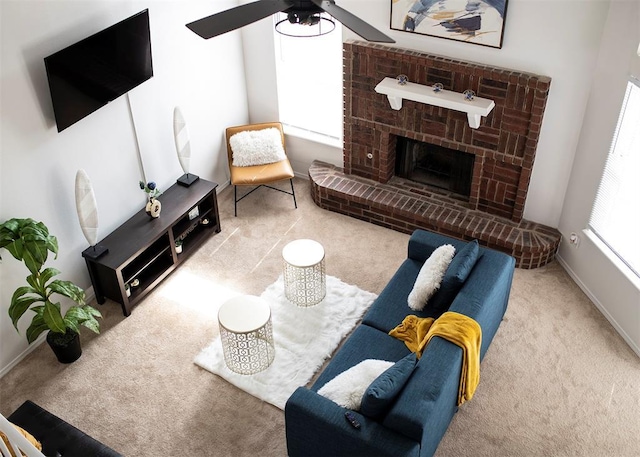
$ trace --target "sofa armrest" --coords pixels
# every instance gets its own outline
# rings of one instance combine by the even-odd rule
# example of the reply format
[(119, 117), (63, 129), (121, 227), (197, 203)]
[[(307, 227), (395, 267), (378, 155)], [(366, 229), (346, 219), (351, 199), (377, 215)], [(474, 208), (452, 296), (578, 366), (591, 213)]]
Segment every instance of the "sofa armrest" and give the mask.
[(346, 409), (326, 398), (304, 387), (299, 387), (288, 400), (285, 406), (286, 438), (289, 457), (334, 457), (345, 456), (354, 457), (358, 456), (369, 457), (374, 455), (381, 457), (420, 456), (420, 444), (383, 426), (379, 423), (354, 411), (353, 413), (362, 426), (358, 429), (351, 426), (344, 416)]
[(409, 240), (408, 247), (408, 258), (424, 263), (436, 248), (446, 244), (450, 244), (454, 246), (457, 252), (465, 246), (467, 242), (451, 238), (451, 237), (435, 233), (420, 229), (416, 229), (412, 234)]
[(32, 402), (27, 400), (6, 419), (30, 432), (42, 445), (42, 453), (48, 456), (54, 456), (58, 453), (64, 457), (122, 457), (120, 454), (68, 423), (54, 415)]

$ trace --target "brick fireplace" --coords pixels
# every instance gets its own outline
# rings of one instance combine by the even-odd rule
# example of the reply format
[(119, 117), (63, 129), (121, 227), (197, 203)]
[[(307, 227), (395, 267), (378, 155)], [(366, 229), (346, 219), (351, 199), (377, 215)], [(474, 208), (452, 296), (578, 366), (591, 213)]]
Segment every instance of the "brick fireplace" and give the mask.
[[(477, 239), (484, 245), (514, 255), (520, 268), (536, 268), (554, 259), (561, 237), (558, 230), (524, 220), (523, 213), (545, 106), (551, 81), (548, 77), (491, 67), (378, 44), (349, 41), (344, 44), (344, 144), (343, 169), (321, 162), (314, 162), (309, 170), (313, 200), (321, 207), (407, 233), (417, 228), (423, 228), (461, 239)], [(406, 138), (439, 148), (447, 148), (474, 155), (469, 195), (461, 195), (395, 175), (396, 149), (399, 138)], [(426, 85), (442, 83), (445, 89), (460, 92), (470, 88), (480, 97), (494, 100), (495, 107), (476, 130), (469, 127), (465, 113), (406, 100), (399, 111), (392, 110), (386, 97), (373, 90), (384, 77), (393, 77), (405, 73), (410, 81)]]

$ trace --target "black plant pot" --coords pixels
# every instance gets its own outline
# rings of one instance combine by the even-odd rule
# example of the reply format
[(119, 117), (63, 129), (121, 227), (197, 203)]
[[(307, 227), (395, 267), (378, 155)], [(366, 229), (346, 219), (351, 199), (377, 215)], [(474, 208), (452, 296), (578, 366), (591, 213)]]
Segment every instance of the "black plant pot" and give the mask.
[(47, 342), (53, 351), (60, 363), (64, 363), (66, 364), (75, 362), (81, 355), (82, 351), (79, 334), (68, 329), (65, 334), (61, 334), (49, 331), (46, 338)]

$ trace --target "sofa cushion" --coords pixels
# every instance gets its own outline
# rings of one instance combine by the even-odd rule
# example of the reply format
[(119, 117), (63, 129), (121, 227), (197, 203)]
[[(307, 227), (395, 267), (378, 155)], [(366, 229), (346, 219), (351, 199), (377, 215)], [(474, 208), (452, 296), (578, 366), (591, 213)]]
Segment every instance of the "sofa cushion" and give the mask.
[[(457, 409), (456, 400), (458, 396), (462, 362), (462, 350), (454, 344), (439, 337), (435, 337), (429, 344), (418, 362), (410, 380), (382, 420), (382, 424), (395, 431), (416, 440), (421, 440), (424, 446), (426, 441), (439, 441), (444, 434), (451, 420)], [(433, 455), (429, 453), (424, 455)]]
[(330, 361), (320, 374), (311, 388), (315, 392), (331, 380), (341, 373), (367, 359), (375, 359), (395, 362), (403, 358), (410, 353), (403, 342), (396, 339), (383, 332), (365, 325), (359, 325), (341, 346), (340, 350), (331, 357)]
[(427, 306), (438, 312), (443, 312), (447, 310), (463, 285), (477, 261), (480, 253), (479, 245), (477, 239), (470, 242), (454, 256), (444, 276), (439, 289), (428, 302)]
[(359, 412), (363, 396), (369, 385), (384, 372), (395, 364), (392, 362), (374, 359), (367, 359), (339, 374), (319, 389), (317, 393), (333, 401), (339, 405)]
[(396, 272), (392, 278), (372, 304), (363, 318), (363, 323), (373, 327), (385, 333), (385, 334), (402, 322), (407, 315), (413, 314), (419, 317), (432, 317), (436, 318), (442, 313), (438, 313), (428, 306), (421, 311), (415, 311), (410, 309), (407, 302), (409, 294), (413, 287), (416, 278), (423, 263), (412, 259), (406, 259)]
[(412, 353), (399, 361), (385, 371), (372, 382), (366, 390), (362, 399), (360, 410), (362, 414), (366, 415), (375, 419), (379, 419), (384, 416), (402, 390), (404, 386), (411, 376), (417, 363), (416, 355)]
[(436, 248), (422, 266), (411, 291), (408, 297), (408, 305), (413, 310), (421, 310), (426, 306), (427, 302), (440, 287), (444, 276), (455, 254), (455, 249), (450, 243)]

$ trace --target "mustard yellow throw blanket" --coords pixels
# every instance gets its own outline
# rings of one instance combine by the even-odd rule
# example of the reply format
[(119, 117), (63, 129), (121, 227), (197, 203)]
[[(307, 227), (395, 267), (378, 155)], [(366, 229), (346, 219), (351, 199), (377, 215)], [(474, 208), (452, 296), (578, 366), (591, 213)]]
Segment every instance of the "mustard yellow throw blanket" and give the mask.
[(445, 312), (436, 321), (432, 318), (420, 318), (414, 315), (409, 315), (405, 317), (402, 323), (390, 331), (389, 335), (405, 342), (406, 346), (420, 358), (424, 350), (432, 337), (439, 336), (462, 348), (463, 354), (461, 375), (457, 406), (472, 398), (480, 379), (480, 349), (482, 338), (482, 333), (479, 325), (474, 319), (456, 312)]

